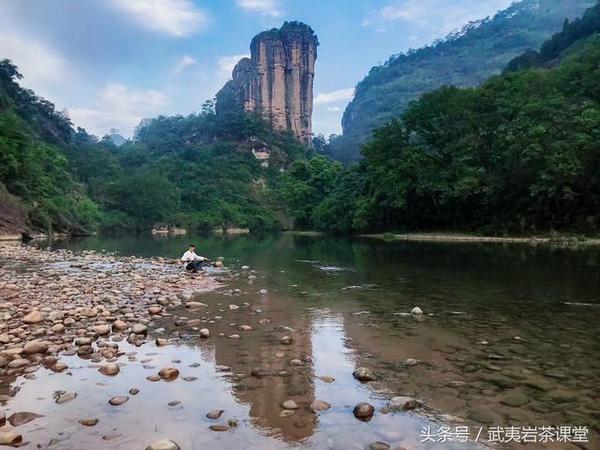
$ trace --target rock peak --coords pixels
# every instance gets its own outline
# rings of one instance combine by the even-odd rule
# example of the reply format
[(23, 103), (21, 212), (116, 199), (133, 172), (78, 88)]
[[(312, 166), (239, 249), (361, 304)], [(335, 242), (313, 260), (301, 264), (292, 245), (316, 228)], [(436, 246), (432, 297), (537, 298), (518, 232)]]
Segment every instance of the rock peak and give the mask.
[(241, 59), (233, 69), (232, 78), (216, 95), (216, 110), (217, 114), (229, 111), (241, 110), (260, 114), (275, 129), (290, 131), (304, 143), (310, 143), (312, 132), (313, 85), (317, 52), (318, 40), (312, 29), (304, 23), (294, 21), (284, 23), (280, 29), (274, 28), (260, 33), (253, 38), (250, 45), (251, 57)]

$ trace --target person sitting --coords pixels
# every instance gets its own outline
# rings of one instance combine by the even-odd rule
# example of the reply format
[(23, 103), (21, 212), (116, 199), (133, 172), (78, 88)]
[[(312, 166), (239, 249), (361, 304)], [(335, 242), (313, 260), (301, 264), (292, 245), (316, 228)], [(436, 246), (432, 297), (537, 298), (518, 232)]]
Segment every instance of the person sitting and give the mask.
[(196, 247), (192, 244), (189, 248), (183, 255), (180, 260), (185, 263), (185, 267), (187, 271), (192, 271), (192, 273), (197, 273), (202, 267), (202, 263), (208, 260), (204, 257), (200, 256), (195, 253)]

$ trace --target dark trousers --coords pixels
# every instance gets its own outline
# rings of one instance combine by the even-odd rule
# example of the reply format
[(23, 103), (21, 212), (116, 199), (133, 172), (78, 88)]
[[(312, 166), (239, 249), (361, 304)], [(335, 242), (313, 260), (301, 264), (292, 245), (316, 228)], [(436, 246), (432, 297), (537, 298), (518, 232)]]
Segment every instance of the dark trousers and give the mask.
[(198, 270), (202, 269), (202, 261), (192, 261), (186, 265), (186, 270)]

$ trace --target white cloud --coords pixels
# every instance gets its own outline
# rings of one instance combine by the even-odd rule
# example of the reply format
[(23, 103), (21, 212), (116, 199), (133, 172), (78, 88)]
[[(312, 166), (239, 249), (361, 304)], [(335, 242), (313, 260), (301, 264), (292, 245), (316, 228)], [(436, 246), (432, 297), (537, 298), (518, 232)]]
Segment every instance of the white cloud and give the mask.
[(197, 8), (191, 0), (110, 0), (113, 7), (127, 14), (142, 26), (153, 31), (159, 32), (178, 37), (183, 37), (191, 35), (203, 28), (208, 24), (208, 16), (206, 12)]
[(217, 75), (219, 78), (220, 82), (224, 82), (232, 78), (232, 72), (235, 66), (241, 59), (246, 57), (250, 57), (250, 55), (244, 54), (239, 54), (235, 55), (225, 56), (219, 58), (217, 62)]
[(48, 88), (59, 85), (65, 82), (65, 77), (67, 72), (65, 62), (61, 56), (46, 46), (29, 38), (25, 39), (15, 34), (4, 33), (0, 33), (0, 52), (1, 58), (8, 58), (16, 65), (24, 77), (23, 84), (35, 90), (44, 96)]
[(351, 100), (354, 95), (354, 88), (349, 88), (347, 89), (342, 89), (334, 91), (328, 92), (319, 93), (314, 99), (314, 104), (319, 105)]
[(283, 13), (279, 6), (278, 0), (236, 0), (239, 7), (247, 11), (259, 13), (266, 16), (275, 17), (281, 17)]
[(471, 21), (483, 18), (494, 14), (499, 10), (509, 6), (513, 0), (488, 0), (484, 2), (478, 1), (470, 1), (457, 2), (453, 0), (395, 0), (378, 9), (372, 11), (362, 22), (363, 26), (375, 27), (379, 31), (386, 31), (391, 23), (397, 21), (404, 21), (412, 23), (422, 28), (433, 27), (444, 35), (453, 30), (461, 27)]
[(197, 63), (196, 59), (192, 57), (189, 55), (185, 55), (180, 58), (177, 61), (173, 69), (173, 74), (177, 75), (184, 71), (188, 67)]
[(155, 116), (161, 113), (169, 102), (163, 92), (152, 90), (141, 90), (131, 89), (123, 85), (111, 83), (105, 86), (98, 98), (96, 104), (93, 108), (69, 108), (69, 114), (76, 125), (82, 126), (95, 135), (102, 136), (111, 128), (116, 128), (122, 131), (123, 136), (131, 136), (135, 127), (143, 118)]

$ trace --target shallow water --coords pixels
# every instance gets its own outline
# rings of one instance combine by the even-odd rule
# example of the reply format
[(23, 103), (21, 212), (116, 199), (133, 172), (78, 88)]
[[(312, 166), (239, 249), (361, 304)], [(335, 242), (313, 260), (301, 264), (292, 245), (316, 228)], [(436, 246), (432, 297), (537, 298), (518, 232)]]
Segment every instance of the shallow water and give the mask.
[[(30, 442), (29, 447), (52, 444), (50, 448), (142, 448), (160, 438), (171, 438), (183, 448), (365, 448), (376, 440), (407, 448), (466, 448), (486, 446), (521, 448), (514, 443), (489, 442), (488, 433), (493, 426), (587, 426), (589, 443), (532, 443), (527, 448), (599, 448), (600, 346), (596, 331), (600, 316), (600, 251), (591, 248), (585, 250), (490, 244), (405, 243), (282, 235), (268, 238), (136, 237), (98, 238), (56, 243), (54, 247), (115, 251), (123, 255), (179, 257), (190, 241), (195, 241), (199, 253), (212, 258), (223, 256), (233, 275), (225, 289), (197, 299), (209, 305), (206, 311), (171, 310), (172, 316), (155, 320), (153, 335), (170, 337), (174, 331), (182, 335), (179, 344), (156, 348), (151, 339), (138, 349), (120, 341), (121, 349), (137, 353), (118, 359), (124, 364), (118, 377), (105, 377), (76, 356), (66, 357), (69, 373), (56, 374), (40, 368), (35, 379), (6, 380), (0, 390), (20, 390), (3, 408), (7, 412), (32, 411), (45, 416), (21, 427)], [(439, 427), (468, 427), (473, 439), (481, 429), (480, 442), (422, 442), (427, 426), (438, 440), (443, 440)], [(412, 412), (380, 413), (390, 397), (410, 394), (425, 404)], [(167, 364), (179, 368), (182, 375), (174, 382), (149, 382), (145, 378)], [(370, 422), (360, 422), (351, 414), (355, 403), (368, 400), (377, 410)], [(212, 332), (210, 339), (202, 340), (192, 328), (177, 326), (173, 318), (197, 319)], [(364, 385), (353, 379), (352, 372), (359, 365), (373, 369), (379, 380)], [(117, 408), (106, 403), (111, 396), (125, 393), (134, 386), (141, 392)], [(51, 400), (54, 390), (78, 392), (77, 400), (58, 406)], [(301, 406), (291, 417), (280, 417), (282, 401), (293, 399)], [(226, 432), (209, 431), (209, 425), (237, 418), (239, 425)], [(306, 408), (315, 398), (329, 402), (332, 408), (316, 415)], [(99, 425), (85, 429), (76, 421), (85, 416), (100, 417)], [(295, 342), (283, 347), (278, 339), (287, 334), (283, 326), (292, 327)], [(212, 421), (204, 416), (213, 409), (226, 410), (220, 420)], [(425, 312), (421, 319), (407, 313), (417, 305)], [(300, 368), (288, 365), (293, 358), (305, 362)], [(334, 376), (333, 384), (319, 380), (320, 376)], [(252, 325), (253, 331), (238, 331), (241, 324)], [(240, 305), (240, 310), (229, 311), (228, 304)], [(270, 319), (270, 324), (259, 324), (261, 318)], [(240, 340), (224, 337), (239, 333)], [(215, 314), (224, 318), (213, 323)], [(257, 276), (250, 285), (248, 275)]]

